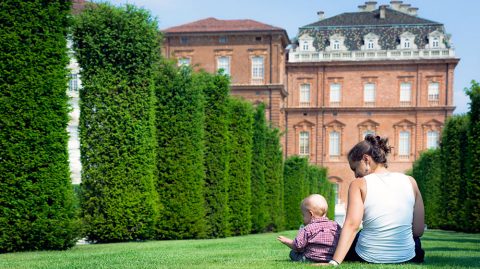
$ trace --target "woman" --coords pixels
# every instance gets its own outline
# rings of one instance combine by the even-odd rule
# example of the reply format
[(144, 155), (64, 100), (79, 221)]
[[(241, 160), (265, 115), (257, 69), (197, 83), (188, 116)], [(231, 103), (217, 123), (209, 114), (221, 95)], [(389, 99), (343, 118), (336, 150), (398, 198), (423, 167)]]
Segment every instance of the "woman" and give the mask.
[[(348, 155), (349, 164), (357, 179), (352, 182), (349, 188), (347, 214), (336, 251), (330, 264), (338, 265), (345, 260), (350, 261), (362, 261), (372, 263), (388, 263), (423, 262), (424, 252), (421, 248), (419, 237), (423, 235), (424, 227), (424, 204), (416, 182), (413, 178), (400, 173), (388, 172), (387, 167), (387, 155), (391, 150), (387, 143), (388, 139), (377, 136), (367, 135), (364, 141), (360, 142), (351, 149)], [(357, 233), (363, 219), (363, 229)]]

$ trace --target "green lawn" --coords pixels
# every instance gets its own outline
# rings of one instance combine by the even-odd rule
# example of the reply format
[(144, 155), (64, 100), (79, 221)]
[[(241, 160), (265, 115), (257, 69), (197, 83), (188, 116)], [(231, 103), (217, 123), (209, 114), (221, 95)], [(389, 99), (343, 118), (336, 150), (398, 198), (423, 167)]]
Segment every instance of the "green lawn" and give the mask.
[[(288, 258), (289, 249), (276, 240), (278, 233), (255, 235), (208, 240), (157, 241), (90, 245), (79, 245), (67, 251), (53, 251), (0, 254), (0, 268), (143, 268), (276, 268), (313, 268), (307, 265), (290, 262)], [(468, 234), (434, 230), (426, 231), (422, 241), (426, 252), (426, 263), (422, 265), (372, 265), (356, 263), (343, 263), (341, 268), (480, 268), (480, 234)], [(291, 237), (295, 236), (296, 231), (288, 231), (280, 234)]]

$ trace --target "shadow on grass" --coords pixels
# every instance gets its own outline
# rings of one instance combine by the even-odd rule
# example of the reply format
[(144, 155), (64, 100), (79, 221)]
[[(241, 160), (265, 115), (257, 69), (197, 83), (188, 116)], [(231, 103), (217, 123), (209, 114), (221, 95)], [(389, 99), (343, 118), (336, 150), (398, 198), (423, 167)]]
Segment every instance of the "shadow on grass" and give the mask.
[(460, 251), (465, 252), (474, 251), (476, 251), (471, 248), (467, 248), (449, 247), (425, 247), (424, 249), (427, 253), (432, 252), (445, 252)]
[(441, 242), (446, 242), (465, 243), (471, 243), (480, 244), (480, 239), (470, 239), (464, 238), (460, 239), (444, 238), (435, 238), (427, 237), (423, 238), (422, 236), (422, 242), (434, 241)]

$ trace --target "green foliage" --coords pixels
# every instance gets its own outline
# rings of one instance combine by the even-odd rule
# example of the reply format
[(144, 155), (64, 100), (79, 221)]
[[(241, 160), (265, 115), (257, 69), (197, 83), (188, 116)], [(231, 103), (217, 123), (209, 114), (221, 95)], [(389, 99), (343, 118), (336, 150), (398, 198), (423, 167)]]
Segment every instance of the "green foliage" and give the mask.
[(204, 188), (205, 181), (204, 160), (204, 100), (201, 88), (195, 85), (191, 69), (184, 67), (178, 69), (170, 63), (165, 62), (160, 66), (157, 79), (156, 94), (158, 102), (156, 114), (158, 164), (157, 162), (158, 174), (157, 190), (161, 203), (157, 237), (161, 239), (176, 239), (201, 238), (206, 236), (206, 230)]
[(153, 87), (154, 69), (159, 57), (159, 36), (156, 22), (147, 11), (128, 5), (124, 7), (116, 7), (106, 4), (95, 4), (87, 7), (76, 19), (73, 31), (74, 47), (81, 70), (83, 88), (80, 92), (81, 103), (80, 128), (82, 172), (82, 208), (87, 238), (99, 242), (111, 242), (152, 238), (157, 214), (157, 197), (154, 186), (155, 166), (154, 94)]
[(303, 222), (302, 215), (300, 209), (300, 203), (305, 197), (303, 190), (309, 188), (308, 177), (308, 161), (306, 158), (302, 158), (298, 156), (292, 156), (285, 160), (284, 167), (284, 197), (285, 219), (285, 229), (297, 229)]
[(423, 198), (425, 211), (425, 222), (429, 228), (439, 228), (442, 220), (444, 217), (440, 214), (442, 210), (441, 203), (442, 205), (442, 192), (440, 187), (442, 182), (440, 163), (440, 152), (439, 148), (434, 150), (430, 150), (423, 152), (413, 165), (411, 176), (415, 178)]
[(253, 118), (254, 112), (251, 104), (242, 100), (232, 98), (229, 102), (229, 139), (230, 143), (229, 152), (229, 192), (230, 222), (229, 220), (231, 230), (234, 235), (244, 235), (250, 233), (251, 229), (251, 205), (252, 201), (251, 190), (251, 173), (253, 134)]
[(442, 134), (441, 151), (440, 164), (441, 162), (441, 177), (442, 179), (440, 187), (442, 191), (441, 198), (442, 196), (441, 214), (442, 218), (440, 227), (446, 229), (460, 230), (464, 228), (466, 216), (464, 195), (466, 191), (467, 173), (467, 154), (465, 154), (468, 150), (467, 138), (468, 136), (468, 123), (469, 121), (467, 116), (454, 116), (448, 119)]
[(469, 114), (470, 120), (468, 144), (469, 152), (469, 166), (468, 179), (466, 187), (467, 189), (466, 196), (466, 225), (465, 230), (472, 232), (480, 232), (480, 167), (478, 164), (478, 160), (480, 160), (480, 85), (477, 81), (472, 81), (471, 89), (466, 89), (467, 94), (470, 98), (470, 109)]
[(201, 88), (205, 98), (205, 155), (204, 162), (206, 178), (205, 179), (205, 188), (206, 216), (208, 231), (208, 235), (212, 237), (224, 237), (230, 235), (228, 224), (229, 219), (228, 198), (228, 166), (229, 162), (228, 157), (228, 116), (229, 78), (221, 74), (213, 75), (204, 72), (197, 74), (195, 84)]
[(76, 241), (78, 224), (75, 208), (73, 189), (71, 184), (67, 150), (68, 136), (66, 129), (68, 122), (67, 71), (68, 58), (66, 44), (67, 30), (70, 24), (69, 15), (71, 5), (70, 1), (25, 1), (5, 0), (0, 2), (0, 166), (0, 253), (6, 252), (32, 250), (65, 249), (73, 246)]
[(265, 230), (267, 221), (270, 218), (266, 209), (266, 202), (265, 197), (266, 193), (265, 170), (265, 156), (266, 134), (267, 126), (265, 116), (265, 105), (261, 102), (257, 107), (255, 113), (253, 127), (253, 145), (252, 168), (251, 184), (252, 194), (252, 201), (256, 201), (251, 204), (252, 224), (252, 232), (262, 232)]
[(283, 182), (283, 155), (280, 140), (280, 133), (278, 129), (270, 127), (266, 131), (265, 165), (266, 199), (266, 211), (269, 213), (266, 225), (267, 231), (276, 231), (283, 230), (285, 220)]
[(320, 167), (313, 165), (309, 165), (308, 169), (308, 173), (310, 185), (310, 194), (315, 194), (313, 193), (321, 194), (326, 200), (328, 204), (328, 208), (327, 215), (328, 218), (334, 220), (335, 216), (335, 196), (333, 186), (334, 186), (327, 178), (327, 168)]

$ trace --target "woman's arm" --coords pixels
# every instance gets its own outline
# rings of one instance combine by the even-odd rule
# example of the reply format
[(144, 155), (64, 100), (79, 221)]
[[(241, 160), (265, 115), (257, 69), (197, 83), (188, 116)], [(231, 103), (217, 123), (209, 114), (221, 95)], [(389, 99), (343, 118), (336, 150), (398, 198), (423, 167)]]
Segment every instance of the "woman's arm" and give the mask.
[(348, 202), (346, 218), (342, 229), (340, 237), (333, 259), (339, 263), (343, 261), (354, 239), (362, 220), (364, 211), (364, 204), (361, 191), (362, 187), (365, 188), (365, 181), (362, 177), (362, 179), (353, 180), (349, 187), (348, 196)]
[(412, 184), (413, 189), (415, 197), (415, 200), (413, 216), (412, 229), (414, 238), (415, 237), (420, 237), (423, 235), (425, 222), (424, 221), (424, 205), (422, 197), (417, 184), (414, 178), (413, 177), (409, 177)]

